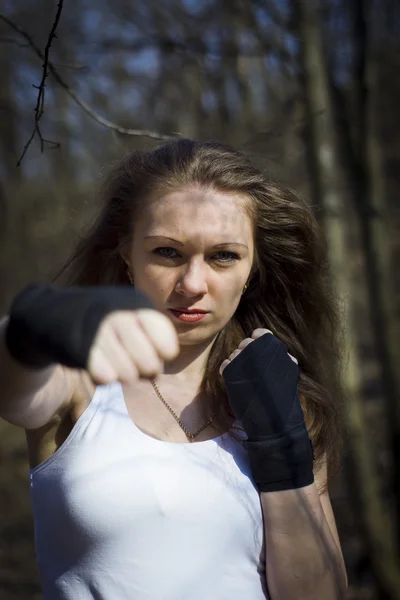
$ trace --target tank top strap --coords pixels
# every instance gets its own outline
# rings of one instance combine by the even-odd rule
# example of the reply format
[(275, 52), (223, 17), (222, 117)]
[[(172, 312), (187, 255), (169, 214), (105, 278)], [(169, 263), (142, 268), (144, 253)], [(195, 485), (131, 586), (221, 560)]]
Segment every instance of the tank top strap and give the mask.
[(76, 422), (68, 435), (60, 447), (56, 449), (54, 453), (48, 458), (35, 467), (29, 469), (29, 473), (31, 480), (31, 486), (33, 476), (43, 471), (47, 471), (53, 463), (57, 464), (70, 447), (79, 440), (95, 419), (95, 416), (100, 412), (101, 406), (106, 403), (108, 385), (97, 385), (90, 401)]
[(126, 414), (127, 412), (122, 385), (120, 381), (115, 381), (115, 382), (102, 386), (102, 392), (98, 400), (99, 405), (105, 405), (109, 406), (110, 402), (112, 402), (113, 409), (119, 413)]
[(118, 381), (107, 384), (101, 384), (96, 386), (91, 400), (90, 401), (90, 406), (93, 411), (97, 411), (100, 407), (105, 406), (112, 400), (117, 405), (124, 404), (124, 400), (122, 388), (121, 383)]
[(92, 416), (96, 416), (97, 421), (106, 419), (109, 424), (110, 422), (112, 416), (117, 418), (117, 421), (125, 420), (129, 417), (123, 393), (122, 384), (118, 381), (108, 384), (97, 386), (91, 402), (92, 408), (91, 412)]

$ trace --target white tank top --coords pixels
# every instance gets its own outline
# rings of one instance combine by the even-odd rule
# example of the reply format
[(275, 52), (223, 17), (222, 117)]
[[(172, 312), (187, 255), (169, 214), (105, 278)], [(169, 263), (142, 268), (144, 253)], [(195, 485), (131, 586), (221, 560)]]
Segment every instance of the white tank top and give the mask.
[(263, 600), (267, 599), (262, 509), (259, 495), (252, 480), (246, 451), (240, 442), (226, 434), (204, 442), (173, 443), (156, 440), (136, 427), (128, 413), (121, 385), (116, 383), (97, 387), (93, 399), (60, 448), (42, 464), (30, 470), (31, 498), (34, 521), (36, 554), (45, 600), (244, 600)]

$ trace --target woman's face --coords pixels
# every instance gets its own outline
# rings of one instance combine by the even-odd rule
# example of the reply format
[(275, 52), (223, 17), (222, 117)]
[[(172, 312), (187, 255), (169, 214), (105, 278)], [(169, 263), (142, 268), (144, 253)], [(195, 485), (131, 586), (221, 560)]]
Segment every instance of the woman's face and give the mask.
[[(135, 285), (146, 293), (159, 309), (170, 317), (176, 327), (180, 344), (194, 344), (203, 342), (214, 337), (230, 320), (240, 302), (242, 290), (248, 279), (252, 267), (254, 251), (253, 226), (249, 215), (244, 208), (247, 198), (232, 194), (208, 191), (193, 187), (186, 187), (179, 190), (160, 194), (149, 202), (135, 221), (132, 246), (125, 258), (130, 265)], [(190, 322), (178, 309), (200, 309), (207, 312), (200, 321)]]

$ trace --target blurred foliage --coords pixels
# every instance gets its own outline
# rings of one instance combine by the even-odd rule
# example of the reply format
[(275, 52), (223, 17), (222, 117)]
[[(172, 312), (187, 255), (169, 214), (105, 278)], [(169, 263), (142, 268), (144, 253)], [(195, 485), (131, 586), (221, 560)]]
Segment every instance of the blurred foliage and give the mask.
[[(341, 218), (346, 224), (347, 277), (353, 283), (348, 298), (353, 307), (362, 397), (374, 463), (380, 473), (379, 488), (386, 510), (396, 524), (396, 499), (387, 476), (391, 462), (382, 366), (376, 353), (376, 331), (371, 325), (371, 296), (365, 281), (366, 254), (359, 225), (361, 214), (374, 207), (386, 233), (374, 250), (385, 255), (385, 275), (394, 305), (394, 316), (399, 322), (400, 258), (400, 182), (399, 105), (400, 5), (396, 0), (325, 0), (309, 2), (319, 14), (316, 22), (329, 76), (326, 85), (336, 131), (319, 146), (311, 74), (315, 60), (304, 60), (313, 35), (307, 26), (303, 0), (135, 0), (65, 1), (57, 31), (50, 48), (50, 62), (64, 83), (62, 88), (50, 72), (46, 82), (40, 130), (45, 140), (42, 153), (38, 135), (29, 147), (20, 167), (16, 166), (34, 127), (34, 112), (44, 64), (21, 31), (43, 52), (58, 8), (55, 0), (3, 2), (0, 23), (0, 307), (5, 313), (14, 294), (28, 281), (53, 277), (95, 209), (98, 180), (110, 163), (132, 148), (152, 148), (160, 141), (147, 135), (124, 135), (99, 123), (79, 106), (66, 88), (86, 103), (92, 112), (118, 126), (168, 136), (180, 135), (200, 139), (220, 139), (244, 150), (271, 176), (303, 192), (319, 219), (330, 190), (321, 184), (321, 152), (336, 152), (335, 189), (340, 198)], [(1, 421), (0, 426), (0, 596), (5, 600), (41, 598), (35, 563), (24, 434)], [(349, 598), (389, 598), (375, 573), (349, 475), (332, 483), (331, 492), (349, 575)], [(373, 142), (375, 154), (363, 155)], [(369, 124), (366, 130), (361, 120), (365, 114)], [(6, 19), (21, 28), (19, 33)], [(368, 196), (374, 187), (375, 201)]]

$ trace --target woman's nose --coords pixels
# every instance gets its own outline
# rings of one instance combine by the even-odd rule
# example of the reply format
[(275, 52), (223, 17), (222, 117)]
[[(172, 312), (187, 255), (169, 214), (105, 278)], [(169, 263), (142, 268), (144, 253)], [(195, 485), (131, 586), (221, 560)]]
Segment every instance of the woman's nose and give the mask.
[(177, 292), (184, 293), (189, 296), (205, 295), (208, 290), (205, 265), (197, 264), (188, 266), (177, 282), (176, 289)]

